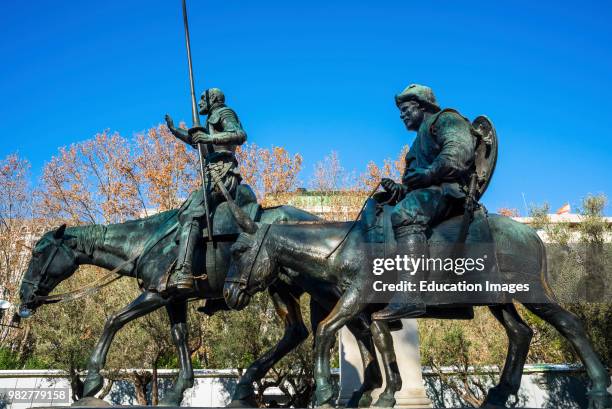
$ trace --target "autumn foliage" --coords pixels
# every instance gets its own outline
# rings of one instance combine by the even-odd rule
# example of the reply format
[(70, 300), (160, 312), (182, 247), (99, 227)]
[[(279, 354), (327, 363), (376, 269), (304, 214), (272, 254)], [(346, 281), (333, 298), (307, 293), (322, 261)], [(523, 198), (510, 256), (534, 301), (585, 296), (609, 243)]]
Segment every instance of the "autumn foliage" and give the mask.
[(294, 190), (298, 184), (298, 176), (302, 168), (302, 156), (299, 154), (291, 154), (284, 148), (274, 146), (270, 148), (262, 148), (253, 143), (239, 147), (236, 154), (240, 168), (240, 172), (243, 178), (243, 182), (251, 186), (255, 191), (260, 202), (265, 202), (266, 198), (272, 195), (280, 194)]
[[(192, 190), (201, 187), (198, 151), (175, 139), (163, 124), (128, 138), (106, 130), (86, 140), (62, 148), (44, 165), (40, 178), (31, 186), (28, 161), (15, 154), (0, 161), (0, 289), (2, 298), (18, 304), (18, 287), (30, 257), (30, 248), (40, 235), (64, 222), (73, 225), (98, 223), (109, 224), (146, 216), (153, 213), (179, 207)], [(328, 204), (332, 210), (325, 215), (329, 218), (349, 219), (354, 216), (369, 188), (375, 184), (380, 176), (397, 177), (401, 172), (401, 162), (386, 160), (381, 168), (371, 162), (364, 173), (347, 172), (341, 164), (338, 154), (333, 152), (315, 165), (313, 175), (307, 183), (299, 179), (304, 165), (302, 156), (278, 146), (263, 147), (250, 143), (237, 148), (237, 157), (243, 181), (252, 187), (263, 206), (270, 206), (289, 203), (300, 186), (309, 186), (313, 193), (333, 198)], [(102, 329), (104, 317), (127, 303), (138, 294), (138, 287), (127, 282), (116, 283), (96, 294), (71, 304), (43, 308), (20, 329), (2, 327), (0, 334), (0, 349), (5, 348), (18, 356), (13, 365), (24, 367), (30, 357), (44, 357), (44, 361), (32, 365), (65, 369), (78, 384), (78, 373), (84, 369), (89, 355)], [(111, 353), (107, 364), (109, 380), (117, 379), (119, 368), (144, 366), (156, 368), (166, 357), (174, 355), (174, 347), (168, 335), (167, 317), (156, 313), (125, 328), (118, 334), (117, 344), (120, 348)], [(225, 319), (214, 317), (205, 322), (200, 319), (190, 320), (193, 357), (202, 362), (228, 365), (222, 348), (203, 341), (203, 335)], [(102, 273), (100, 268), (85, 266), (56, 290), (62, 292), (88, 284)], [(144, 370), (129, 375), (139, 391), (151, 381), (151, 373)], [(276, 313), (264, 302), (256, 326), (266, 321), (273, 325)], [(310, 348), (306, 347), (296, 358), (309, 371)], [(266, 339), (258, 348), (264, 350), (272, 346), (272, 339)], [(276, 373), (284, 380), (284, 370), (280, 366)], [(8, 315), (1, 320), (6, 326), (11, 321)], [(239, 322), (250, 322), (247, 317), (236, 317)], [(141, 392), (138, 399), (141, 404), (147, 403)], [(106, 385), (104, 394), (110, 390), (112, 383)], [(291, 364), (286, 368), (291, 373), (295, 365)], [(222, 334), (234, 331), (227, 327)]]
[[(165, 126), (158, 126), (129, 138), (107, 131), (59, 150), (44, 166), (39, 180), (32, 184), (28, 161), (15, 153), (0, 161), (0, 297), (17, 304), (19, 282), (30, 258), (30, 248), (40, 235), (64, 221), (72, 225), (95, 223), (115, 223), (178, 207), (201, 182), (197, 152), (174, 138)], [(362, 172), (343, 168), (338, 152), (332, 152), (313, 165), (312, 177), (307, 181), (300, 180), (304, 164), (302, 156), (277, 146), (263, 147), (250, 143), (239, 148), (237, 154), (243, 181), (251, 186), (264, 206), (293, 204), (299, 207), (305, 204), (324, 218), (335, 220), (353, 220), (368, 195), (383, 177), (399, 180), (404, 170), (404, 160), (408, 147), (404, 147), (395, 159), (386, 159), (378, 164), (370, 161)], [(11, 368), (47, 366), (66, 370), (78, 378), (104, 325), (104, 318), (127, 303), (139, 293), (137, 285), (119, 281), (99, 293), (69, 305), (59, 304), (43, 308), (21, 329), (0, 326), (0, 353), (7, 351), (16, 356)], [(190, 351), (197, 365), (243, 367), (272, 345), (281, 334), (268, 298), (262, 295), (251, 309), (242, 313), (220, 314), (207, 318), (195, 313), (190, 314), (189, 329), (191, 336)], [(433, 368), (457, 361), (457, 356), (463, 356), (466, 367), (475, 362), (488, 364), (501, 362), (505, 346), (503, 332), (489, 330), (496, 325), (490, 316), (479, 309), (475, 320), (469, 324), (421, 321), (422, 357)], [(121, 330), (107, 363), (111, 381), (120, 368), (173, 366), (174, 347), (168, 333), (167, 316), (156, 312)], [(279, 382), (297, 368), (310, 369), (311, 349), (305, 345), (296, 355), (288, 358), (271, 376)], [(81, 269), (57, 290), (66, 291), (88, 283), (101, 273), (99, 269), (89, 267)], [(144, 392), (153, 375), (145, 371), (135, 371), (130, 375), (140, 393), (139, 404), (147, 404)], [(542, 346), (541, 355), (529, 357), (531, 361), (559, 360), (560, 348), (555, 348), (556, 356)], [(519, 215), (515, 209), (500, 209), (500, 213), (509, 216)], [(225, 339), (245, 339), (241, 345), (224, 342)], [(0, 316), (0, 324), (8, 325), (11, 316)], [(547, 333), (540, 338), (559, 342)], [(44, 357), (44, 361), (27, 361), (33, 357)], [(571, 359), (569, 353), (563, 352), (562, 359)], [(244, 336), (255, 332), (262, 334), (258, 337)], [(447, 346), (454, 340), (452, 350)], [(261, 384), (261, 392), (268, 386)]]

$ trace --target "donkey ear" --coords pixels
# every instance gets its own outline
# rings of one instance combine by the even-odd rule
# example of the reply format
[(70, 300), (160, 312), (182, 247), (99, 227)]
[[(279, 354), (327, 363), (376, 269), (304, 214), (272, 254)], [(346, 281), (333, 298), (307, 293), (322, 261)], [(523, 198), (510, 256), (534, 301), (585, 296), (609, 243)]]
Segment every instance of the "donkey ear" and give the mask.
[(66, 224), (63, 224), (55, 231), (53, 235), (55, 239), (59, 239), (63, 237), (65, 232), (66, 226), (67, 228)]

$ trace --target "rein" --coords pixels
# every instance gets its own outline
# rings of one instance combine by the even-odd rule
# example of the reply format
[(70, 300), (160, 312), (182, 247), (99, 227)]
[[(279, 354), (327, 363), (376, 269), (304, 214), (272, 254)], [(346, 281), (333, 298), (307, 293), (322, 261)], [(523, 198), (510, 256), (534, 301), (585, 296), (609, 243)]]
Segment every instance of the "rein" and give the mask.
[(350, 227), (345, 234), (342, 239), (334, 248), (325, 258), (328, 259), (342, 246), (355, 226), (359, 220), (364, 210), (368, 200), (372, 198), (377, 191), (381, 184), (381, 182), (378, 182), (366, 199), (360, 210), (355, 218), (352, 223)]
[[(124, 277), (120, 275), (116, 275), (116, 273), (126, 266), (135, 261), (140, 255), (136, 255), (120, 265), (93, 283), (79, 288), (75, 290), (64, 293), (45, 296), (36, 296), (34, 300), (40, 302), (48, 304), (60, 302), (74, 301), (99, 291), (103, 288)], [(24, 280), (27, 284), (29, 282)], [(50, 260), (53, 257), (49, 257)]]
[[(108, 273), (93, 283), (75, 290), (64, 293), (44, 296), (36, 296), (34, 300), (48, 304), (60, 302), (73, 301), (97, 292), (103, 288), (124, 277), (125, 276), (115, 276), (116, 273), (139, 258), (147, 247), (152, 248), (168, 235), (172, 232), (170, 231), (163, 235), (151, 246), (147, 246), (147, 242), (143, 247), (136, 255), (118, 266)], [(46, 261), (39, 276), (44, 277), (47, 269), (61, 246), (56, 244), (56, 246), (52, 253)], [(25, 279), (21, 281), (31, 285), (36, 289), (43, 287), (39, 284)], [(137, 273), (138, 269), (136, 264), (134, 267), (136, 271), (136, 278), (139, 282)], [(170, 216), (162, 222), (164, 223), (172, 216)]]
[[(145, 249), (154, 247), (167, 236), (172, 233), (173, 229), (171, 229), (160, 237), (150, 246), (147, 241), (136, 255), (124, 262), (91, 284), (79, 288), (65, 293), (43, 296), (36, 296), (33, 301), (49, 304), (53, 303), (71, 301), (79, 299), (97, 292), (125, 276), (114, 276), (118, 272), (141, 257)], [(46, 278), (46, 272), (63, 243), (63, 238), (59, 244), (54, 243), (55, 247), (43, 266), (40, 273), (40, 277), (44, 279), (36, 282), (25, 279), (22, 279), (23, 282), (32, 286), (36, 290), (41, 289), (45, 290), (50, 288), (43, 283)], [(133, 266), (136, 271), (136, 278), (139, 282), (138, 272), (138, 264)], [(173, 215), (170, 215), (162, 221), (162, 225), (168, 221)]]

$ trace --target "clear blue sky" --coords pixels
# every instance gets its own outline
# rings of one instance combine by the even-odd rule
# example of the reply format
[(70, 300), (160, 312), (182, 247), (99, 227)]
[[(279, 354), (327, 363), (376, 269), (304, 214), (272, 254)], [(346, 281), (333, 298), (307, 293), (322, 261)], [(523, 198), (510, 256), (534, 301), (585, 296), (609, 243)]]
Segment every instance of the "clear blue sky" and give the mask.
[[(496, 125), (501, 143), (498, 168), (484, 201), (492, 211), (502, 206), (524, 209), (522, 192), (529, 203), (547, 201), (555, 208), (568, 201), (575, 206), (586, 193), (611, 193), (612, 111), (612, 7), (609, 2), (514, 1), (503, 7), (500, 2), (386, 0), (382, 1), (189, 1), (193, 55), (198, 89), (215, 85), (225, 90), (229, 104), (237, 110), (252, 142), (262, 146), (281, 145), (305, 157), (304, 181), (308, 180), (314, 163), (335, 149), (347, 169), (363, 169), (370, 159), (377, 161), (392, 156), (415, 136), (403, 130), (392, 96), (413, 81), (432, 86), (442, 106), (455, 107), (468, 117), (486, 113)], [(190, 123), (188, 88), (180, 0), (38, 1), (4, 1), (0, 15), (2, 34), (0, 42), (0, 120), (3, 125), (0, 157), (16, 151), (30, 159), (35, 175), (59, 147), (87, 138), (106, 128), (128, 136), (162, 122), (165, 112)]]

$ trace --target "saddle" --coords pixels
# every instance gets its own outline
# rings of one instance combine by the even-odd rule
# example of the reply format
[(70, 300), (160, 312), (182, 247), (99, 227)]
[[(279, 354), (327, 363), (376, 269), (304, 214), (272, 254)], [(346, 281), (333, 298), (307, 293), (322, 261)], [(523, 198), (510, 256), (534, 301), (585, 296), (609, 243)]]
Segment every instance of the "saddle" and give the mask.
[[(481, 283), (485, 280), (497, 281), (499, 277), (499, 270), (495, 249), (495, 245), (489, 224), (486, 210), (480, 205), (475, 211), (464, 242), (458, 244), (463, 218), (462, 214), (445, 220), (433, 226), (426, 232), (428, 243), (430, 259), (455, 260), (460, 258), (467, 259), (483, 259), (484, 270), (476, 272), (458, 271), (439, 271), (435, 270), (429, 271), (428, 281), (435, 281), (439, 283), (450, 283), (464, 280), (468, 284)], [(374, 257), (391, 258), (398, 254), (397, 246), (391, 222), (392, 205), (381, 205), (373, 199), (368, 199), (359, 221), (367, 243), (373, 243)], [(427, 293), (427, 305), (442, 305), (454, 303), (446, 293)], [(498, 297), (489, 295), (484, 292), (478, 294), (479, 302), (483, 304), (498, 302)]]
[[(381, 205), (374, 199), (368, 199), (365, 205), (361, 216), (359, 220), (366, 234), (368, 242), (385, 244), (385, 250), (393, 251), (395, 248), (395, 240), (391, 220), (391, 215), (394, 205)], [(426, 234), (428, 238), (428, 243), (444, 245), (456, 243), (462, 223), (463, 215), (458, 215), (442, 221), (432, 227)], [(480, 205), (474, 213), (474, 217), (469, 227), (466, 243), (491, 242), (492, 238), (488, 224), (486, 210)]]
[[(228, 203), (224, 201), (216, 207), (211, 218), (213, 238), (220, 241), (224, 241), (237, 235), (242, 232), (231, 211)], [(251, 187), (246, 184), (239, 184), (237, 187), (234, 202), (246, 212), (253, 221), (259, 221), (262, 214), (262, 208), (257, 202), (257, 198)]]
[[(241, 230), (231, 212), (229, 206), (226, 202), (222, 202), (215, 209), (211, 217), (211, 222), (213, 226), (213, 237), (224, 241), (230, 236), (239, 234)], [(246, 184), (239, 184), (237, 188), (234, 201), (240, 207), (255, 221), (259, 221), (261, 217), (262, 211), (261, 206), (257, 203), (257, 199), (255, 194), (250, 186)], [(148, 252), (154, 247), (165, 237), (176, 232), (179, 226), (179, 220), (183, 207), (166, 212), (168, 216), (163, 222), (159, 229), (150, 238), (143, 248), (142, 255)]]
[[(226, 261), (228, 259), (229, 249), (235, 238), (242, 231), (233, 216), (227, 202), (223, 202), (215, 208), (211, 218), (214, 245), (207, 245), (207, 233), (203, 230), (203, 240), (200, 253), (203, 257), (201, 274), (195, 274), (201, 277), (205, 277), (214, 282), (217, 277), (224, 276), (228, 268)], [(241, 208), (255, 221), (261, 220), (262, 208), (257, 202), (257, 198), (251, 187), (246, 184), (239, 184), (237, 188), (234, 201)], [(173, 240), (178, 230), (181, 209), (175, 209), (164, 224), (165, 228), (158, 229), (156, 233), (150, 238), (144, 248), (143, 255), (150, 253), (155, 247), (167, 241), (167, 237), (172, 235)], [(172, 263), (168, 270), (158, 283), (152, 283), (151, 287), (160, 292), (164, 289), (175, 263)], [(216, 286), (220, 283), (210, 282), (210, 286)], [(197, 260), (194, 264), (198, 264)]]

